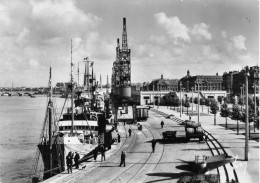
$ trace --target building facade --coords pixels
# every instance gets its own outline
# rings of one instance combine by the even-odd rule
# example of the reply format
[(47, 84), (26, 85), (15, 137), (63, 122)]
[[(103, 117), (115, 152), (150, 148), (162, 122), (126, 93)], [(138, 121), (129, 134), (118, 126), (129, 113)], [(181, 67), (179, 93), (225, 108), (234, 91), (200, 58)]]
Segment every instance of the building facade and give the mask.
[(146, 91), (177, 91), (178, 89), (178, 84), (179, 80), (177, 79), (165, 79), (164, 80), (163, 75), (161, 75), (161, 78), (153, 80), (148, 86), (148, 88), (149, 90)]
[[(245, 70), (243, 69), (240, 71), (234, 71), (227, 73), (226, 71), (223, 75), (223, 83), (222, 85), (224, 90), (225, 90), (229, 93), (237, 95), (241, 93), (243, 85), (245, 85)], [(249, 68), (248, 87), (248, 92), (252, 94), (253, 92), (254, 94), (254, 85), (258, 86), (259, 85), (259, 66), (253, 66)], [(257, 90), (256, 92), (258, 92), (258, 87), (257, 88), (256, 86)]]
[[(190, 76), (190, 73), (188, 69), (187, 74), (185, 77), (181, 78), (178, 87), (178, 91), (180, 91), (180, 86), (183, 88), (181, 89), (188, 92), (191, 91), (211, 91), (222, 90), (222, 80), (223, 82), (222, 76), (219, 76), (218, 73), (215, 75), (202, 75)], [(199, 90), (198, 88), (199, 86)]]

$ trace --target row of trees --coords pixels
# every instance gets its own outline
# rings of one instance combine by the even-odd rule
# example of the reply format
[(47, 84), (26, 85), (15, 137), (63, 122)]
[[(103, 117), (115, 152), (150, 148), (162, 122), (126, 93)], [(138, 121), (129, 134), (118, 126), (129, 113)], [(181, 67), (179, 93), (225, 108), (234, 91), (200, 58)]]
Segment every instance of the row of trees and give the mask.
[[(243, 106), (243, 102), (242, 98), (238, 97), (238, 104), (236, 101), (234, 96), (229, 98), (223, 97), (218, 97), (217, 101), (214, 98), (212, 99), (202, 97), (200, 100), (200, 105), (202, 105), (202, 113), (203, 111), (203, 105), (209, 106), (208, 107), (208, 113), (210, 112), (215, 115), (214, 116), (214, 124), (216, 124), (216, 115), (219, 110), (221, 116), (226, 118), (226, 129), (227, 127), (227, 118), (229, 117), (234, 120), (237, 120), (237, 130), (239, 134), (239, 128), (238, 121), (240, 120), (244, 122), (246, 118), (245, 107)], [(255, 106), (253, 98), (249, 97), (248, 102), (249, 100), (249, 122), (254, 122), (254, 127), (260, 128), (259, 127), (259, 99), (260, 98), (256, 97), (256, 118), (254, 121), (254, 108)], [(180, 103), (180, 98), (174, 92), (170, 92), (170, 93), (161, 98), (160, 105), (173, 106), (175, 111), (175, 107), (179, 107), (181, 102)], [(186, 108), (187, 110), (187, 115), (188, 113), (188, 109), (191, 105), (191, 103), (198, 104), (198, 99), (197, 97), (193, 98), (185, 97), (182, 100), (182, 106)], [(219, 108), (219, 103), (223, 105)], [(227, 104), (232, 104), (232, 108), (231, 106)]]

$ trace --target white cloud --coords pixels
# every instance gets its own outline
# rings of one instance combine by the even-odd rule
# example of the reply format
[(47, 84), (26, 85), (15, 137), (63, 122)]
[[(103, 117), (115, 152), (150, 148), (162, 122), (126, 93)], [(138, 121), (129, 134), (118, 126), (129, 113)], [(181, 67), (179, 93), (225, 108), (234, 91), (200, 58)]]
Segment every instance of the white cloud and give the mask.
[(188, 29), (186, 25), (181, 23), (180, 19), (177, 17), (176, 16), (172, 17), (167, 17), (165, 13), (158, 13), (154, 15), (156, 22), (156, 23), (164, 28), (168, 34), (173, 40), (174, 38), (175, 43), (179, 43), (178, 42), (179, 39), (184, 41), (186, 42), (190, 42), (190, 37), (188, 34)]
[[(60, 0), (51, 0), (41, 1), (33, 0), (23, 1), (15, 0), (10, 3), (7, 1), (3, 1), (3, 4), (0, 4), (0, 34), (3, 42), (0, 45), (1, 59), (3, 63), (0, 69), (0, 73), (6, 73), (0, 77), (4, 80), (8, 80), (13, 75), (22, 75), (30, 78), (34, 78), (35, 73), (45, 74), (45, 69), (48, 70), (50, 64), (52, 63), (55, 71), (55, 67), (59, 67), (61, 77), (59, 79), (63, 79), (67, 74), (69, 66), (67, 64), (70, 59), (70, 41), (71, 37), (73, 40), (75, 52), (75, 61), (80, 61), (80, 56), (87, 56), (85, 51), (89, 52), (95, 49), (95, 52), (98, 52), (97, 45), (98, 38), (99, 36), (96, 30), (102, 20), (102, 19), (91, 13), (86, 13), (76, 6), (76, 1), (72, 0), (68, 0), (64, 1)], [(35, 86), (47, 83), (46, 82), (47, 74), (46, 78), (42, 77), (32, 80), (30, 84)], [(25, 78), (17, 77), (17, 81), (22, 85), (29, 82)]]
[(159, 36), (151, 35), (149, 38), (150, 41), (155, 43), (158, 44), (163, 45), (167, 43), (167, 38), (164, 36)]
[(39, 65), (39, 64), (38, 60), (34, 59), (31, 59), (29, 62), (30, 65), (34, 67), (40, 66)]
[(221, 31), (221, 34), (224, 39), (225, 37), (226, 39), (227, 35), (226, 31)]
[(94, 28), (101, 22), (100, 18), (92, 14), (86, 14), (81, 10), (76, 7), (75, 2), (76, 1), (68, 0), (65, 1), (61, 0), (54, 1), (50, 0), (44, 1), (31, 1), (32, 11), (33, 27), (38, 34), (36, 35), (41, 35), (44, 39), (56, 37), (61, 36), (68, 36), (73, 37), (78, 36), (85, 33), (86, 31)]
[(247, 50), (246, 46), (245, 45), (246, 38), (244, 36), (240, 35), (236, 36), (233, 36), (231, 39), (234, 47), (239, 50)]
[(196, 36), (201, 36), (208, 40), (211, 40), (212, 38), (211, 32), (210, 34), (208, 30), (209, 29), (209, 25), (204, 24), (206, 23), (201, 23), (199, 24), (194, 24), (193, 29), (191, 31), (192, 34)]
[(25, 41), (26, 37), (30, 32), (30, 30), (29, 29), (25, 27), (22, 31), (23, 32), (20, 32), (16, 40), (16, 44), (17, 43), (22, 46), (24, 46), (24, 45), (26, 41), (26, 39)]
[(6, 26), (10, 25), (11, 22), (10, 17), (8, 12), (8, 8), (2, 4), (0, 2), (0, 24), (2, 28), (2, 26)]

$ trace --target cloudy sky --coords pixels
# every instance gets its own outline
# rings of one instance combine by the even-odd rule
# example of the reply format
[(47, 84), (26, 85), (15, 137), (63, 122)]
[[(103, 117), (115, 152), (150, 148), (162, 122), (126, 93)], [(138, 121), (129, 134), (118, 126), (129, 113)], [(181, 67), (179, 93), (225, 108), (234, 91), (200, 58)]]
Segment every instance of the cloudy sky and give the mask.
[(14, 86), (46, 86), (48, 82), (49, 68), (52, 64), (53, 72), (53, 83), (69, 81), (70, 65), (70, 41), (72, 37), (73, 47), (74, 77), (77, 78), (76, 72), (78, 63), (80, 67), (80, 85), (83, 80), (84, 67), (83, 58), (88, 56), (91, 60), (95, 61), (94, 68), (97, 78), (102, 75), (103, 84), (107, 76), (111, 77), (112, 65), (116, 56), (115, 48), (117, 38), (122, 39), (122, 29), (123, 17), (126, 17), (128, 40), (128, 44), (131, 51), (132, 82), (143, 82), (158, 78), (163, 74), (165, 78), (180, 78), (186, 75), (186, 70), (190, 70), (191, 75), (209, 75), (218, 73), (222, 75), (224, 71), (239, 70), (246, 65), (252, 66), (258, 64), (259, 56), (259, 0), (253, 0), (130, 0), (36, 0), (0, 0), (0, 87), (6, 87), (11, 86), (13, 81)]

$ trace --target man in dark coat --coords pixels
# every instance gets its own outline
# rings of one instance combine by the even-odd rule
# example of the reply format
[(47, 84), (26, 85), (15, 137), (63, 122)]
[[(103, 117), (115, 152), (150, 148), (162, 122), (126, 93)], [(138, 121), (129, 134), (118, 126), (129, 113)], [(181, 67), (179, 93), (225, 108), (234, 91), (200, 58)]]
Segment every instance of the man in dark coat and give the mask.
[(163, 120), (162, 122), (161, 120), (161, 128), (163, 128), (164, 124)]
[(152, 141), (152, 148), (154, 154), (156, 142), (154, 138)]
[(93, 153), (94, 157), (95, 162), (98, 154), (98, 150), (99, 149), (95, 148)]
[(132, 131), (130, 127), (128, 131), (129, 133), (130, 138), (131, 136)]
[(118, 135), (117, 140), (119, 144), (120, 142), (120, 134), (118, 132), (118, 134), (117, 137)]
[(101, 163), (103, 160), (103, 158), (105, 162), (105, 149), (104, 145), (102, 145), (100, 146), (101, 156)]
[(79, 162), (78, 162), (80, 158), (79, 154), (76, 152), (76, 156), (75, 154), (74, 160), (76, 168), (77, 170), (79, 167)]
[(125, 158), (126, 156), (124, 151), (122, 151), (121, 155), (121, 159), (120, 168), (122, 164), (123, 166), (123, 163), (125, 168)]
[(66, 157), (66, 163), (67, 165), (68, 173), (71, 172), (72, 174), (72, 162), (73, 156), (71, 152), (70, 151)]

